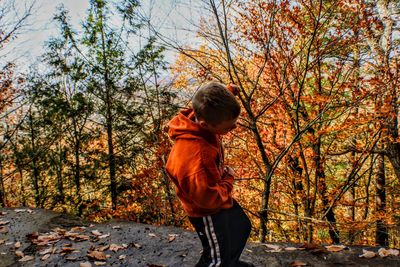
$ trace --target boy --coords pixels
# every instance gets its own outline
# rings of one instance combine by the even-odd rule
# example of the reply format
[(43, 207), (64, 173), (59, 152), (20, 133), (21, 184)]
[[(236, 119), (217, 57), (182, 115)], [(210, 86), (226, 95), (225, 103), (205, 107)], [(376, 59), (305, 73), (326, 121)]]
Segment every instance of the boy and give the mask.
[(240, 111), (240, 106), (234, 95), (222, 84), (215, 82), (210, 82), (199, 89), (192, 99), (193, 109), (185, 109), (169, 122), (169, 135), (174, 143), (166, 165), (166, 169), (170, 178), (174, 182), (177, 195), (189, 217), (189, 220), (194, 227), (201, 241), (203, 248), (203, 253), (195, 267), (210, 266), (255, 266), (238, 260), (239, 259), (251, 230), (251, 224), (249, 219), (238, 204), (232, 197), (231, 192), (233, 187), (234, 173), (232, 169), (224, 165), (224, 156), (220, 136), (226, 134), (235, 128)]

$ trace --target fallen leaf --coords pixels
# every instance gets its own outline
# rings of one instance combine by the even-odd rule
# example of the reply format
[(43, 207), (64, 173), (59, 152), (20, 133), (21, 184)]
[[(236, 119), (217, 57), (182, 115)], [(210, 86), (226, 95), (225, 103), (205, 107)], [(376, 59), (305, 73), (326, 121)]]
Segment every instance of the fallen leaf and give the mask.
[(359, 255), (359, 257), (363, 257), (368, 259), (373, 258), (376, 256), (376, 253), (371, 251), (366, 251), (368, 250), (363, 249), (363, 254), (361, 255)]
[(86, 227), (78, 226), (77, 227), (73, 227), (72, 226), (71, 231), (75, 231), (84, 232), (86, 231)]
[(51, 255), (52, 254), (46, 254), (40, 259), (43, 261), (47, 260)]
[(110, 233), (109, 233), (107, 234), (106, 234), (98, 236), (99, 239), (102, 239), (110, 236)]
[(75, 261), (78, 259), (76, 258), (78, 257), (74, 256), (69, 255), (69, 256), (65, 258), (66, 260), (71, 261)]
[(0, 245), (4, 244), (6, 241), (5, 239), (0, 239)]
[(98, 266), (106, 265), (106, 262), (95, 261), (94, 263), (97, 267)]
[(116, 225), (118, 226), (114, 226), (111, 228), (116, 229), (121, 229), (121, 226)]
[(156, 234), (152, 233), (147, 234), (151, 237), (156, 237)]
[(171, 242), (175, 240), (178, 235), (176, 234), (169, 234), (168, 237), (168, 242)]
[(32, 256), (25, 256), (18, 261), (20, 262), (25, 262), (33, 260), (35, 258)]
[(328, 250), (324, 247), (318, 244), (314, 243), (305, 243), (299, 248), (302, 248), (306, 250), (309, 250), (311, 253), (316, 254), (326, 253), (327, 251)]
[(10, 221), (4, 221), (0, 220), (0, 226), (2, 226), (10, 223), (8, 222)]
[(26, 235), (26, 236), (28, 239), (29, 240), (32, 242), (32, 241), (37, 239), (39, 235), (38, 232), (35, 232), (31, 233)]
[(347, 247), (343, 245), (331, 245), (329, 246), (324, 246), (326, 247), (328, 251), (333, 252), (338, 252), (342, 251)]
[(90, 262), (83, 262), (85, 263), (80, 263), (80, 265), (78, 266), (83, 267), (91, 267), (92, 266)]
[(8, 229), (6, 226), (0, 226), (0, 233), (8, 233), (9, 230)]
[(61, 235), (65, 235), (68, 231), (62, 228), (58, 227), (57, 227), (53, 229), (52, 228), (53, 232), (55, 232)]
[(294, 247), (285, 247), (287, 248), (283, 248), (287, 251), (293, 251), (300, 250), (298, 248)]
[(126, 257), (126, 255), (122, 255), (124, 254), (121, 255), (117, 258), (120, 260), (124, 260)]
[(134, 246), (139, 249), (142, 248), (142, 245), (135, 243), (134, 242)]
[(115, 244), (111, 244), (109, 248), (109, 250), (117, 252), (116, 251), (123, 249), (126, 249), (124, 248), (126, 247)]
[(279, 245), (265, 244), (264, 245), (264, 246), (274, 251), (281, 251), (282, 249)]
[(14, 246), (16, 249), (20, 248), (21, 247), (21, 243), (19, 241), (15, 243)]
[(399, 250), (395, 249), (390, 249), (388, 250), (390, 255), (397, 256), (399, 256), (400, 252)]
[(77, 242), (90, 240), (90, 237), (86, 235), (77, 235), (76, 237), (75, 235), (75, 240), (73, 241), (77, 241)]
[(57, 233), (51, 232), (50, 234), (44, 235), (40, 235), (37, 237), (37, 241), (40, 242), (45, 242), (58, 241), (63, 238), (61, 237), (63, 236), (61, 236)]
[(75, 248), (71, 247), (63, 247), (60, 252), (61, 253), (69, 253), (75, 250)]
[(91, 231), (92, 234), (96, 236), (100, 236), (103, 234), (101, 232), (97, 230), (95, 230)]
[(387, 250), (384, 248), (380, 248), (378, 251), (378, 255), (382, 258), (384, 258), (390, 255), (391, 255), (388, 250)]
[(92, 251), (88, 252), (87, 256), (90, 258), (97, 260), (104, 260), (106, 259), (106, 255), (102, 252), (98, 251)]
[(102, 252), (106, 250), (110, 247), (110, 245), (106, 245), (104, 246), (103, 246), (97, 249), (97, 251), (101, 251)]
[(6, 212), (0, 212), (0, 215), (5, 215), (9, 213)]
[(15, 209), (16, 214), (17, 213), (24, 212), (32, 213), (33, 211), (30, 209)]
[(47, 249), (39, 252), (40, 255), (50, 254), (53, 253), (53, 248), (49, 248)]
[(290, 266), (294, 267), (299, 266), (307, 266), (307, 263), (300, 261), (293, 261), (295, 262), (291, 262)]
[(15, 250), (15, 255), (18, 257), (23, 258), (24, 257), (24, 253), (22, 251), (18, 250), (16, 252)]

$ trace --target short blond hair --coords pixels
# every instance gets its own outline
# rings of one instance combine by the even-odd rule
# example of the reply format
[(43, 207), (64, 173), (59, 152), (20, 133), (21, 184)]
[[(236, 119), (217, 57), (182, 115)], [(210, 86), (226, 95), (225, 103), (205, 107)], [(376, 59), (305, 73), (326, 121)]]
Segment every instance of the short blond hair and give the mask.
[(213, 81), (208, 83), (200, 88), (195, 94), (192, 100), (192, 106), (197, 119), (202, 119), (207, 122), (215, 126), (223, 121), (232, 120), (238, 117), (240, 113), (240, 104), (232, 93), (228, 90), (227, 90), (226, 86), (218, 82)]

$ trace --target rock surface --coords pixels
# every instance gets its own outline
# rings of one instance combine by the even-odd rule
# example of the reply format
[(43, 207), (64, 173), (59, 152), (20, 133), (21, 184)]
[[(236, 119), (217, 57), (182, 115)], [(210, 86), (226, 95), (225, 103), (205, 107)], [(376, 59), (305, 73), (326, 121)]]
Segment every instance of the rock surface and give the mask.
[[(0, 212), (0, 267), (11, 266), (117, 266), (158, 267), (162, 266), (177, 267), (194, 266), (198, 259), (201, 251), (200, 243), (195, 233), (174, 227), (154, 226), (123, 221), (112, 221), (100, 224), (91, 223), (74, 216), (63, 214), (41, 209), (14, 209), (2, 208)], [(242, 256), (243, 260), (253, 262), (257, 267), (266, 266), (270, 267), (287, 266), (378, 266), (393, 267), (400, 266), (400, 256), (390, 255), (384, 258), (380, 257), (377, 253), (379, 248), (354, 247), (346, 248), (334, 247), (338, 252), (328, 251), (325, 246), (309, 245), (300, 248), (301, 244), (271, 244), (249, 243)], [(377, 255), (371, 259), (358, 257), (363, 253), (363, 249), (370, 251), (370, 256)], [(398, 251), (393, 249), (391, 253)]]

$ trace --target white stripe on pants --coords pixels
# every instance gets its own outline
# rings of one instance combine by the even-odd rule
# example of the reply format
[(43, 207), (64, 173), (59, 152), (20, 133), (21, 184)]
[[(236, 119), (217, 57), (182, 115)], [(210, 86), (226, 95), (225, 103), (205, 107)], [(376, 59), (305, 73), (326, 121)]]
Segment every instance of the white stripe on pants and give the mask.
[(208, 239), (210, 244), (212, 261), (209, 266), (209, 267), (213, 267), (213, 266), (217, 267), (220, 266), (221, 262), (220, 250), (217, 238), (215, 232), (211, 216), (205, 216), (207, 217), (203, 217), (204, 225), (205, 225), (206, 235)]

